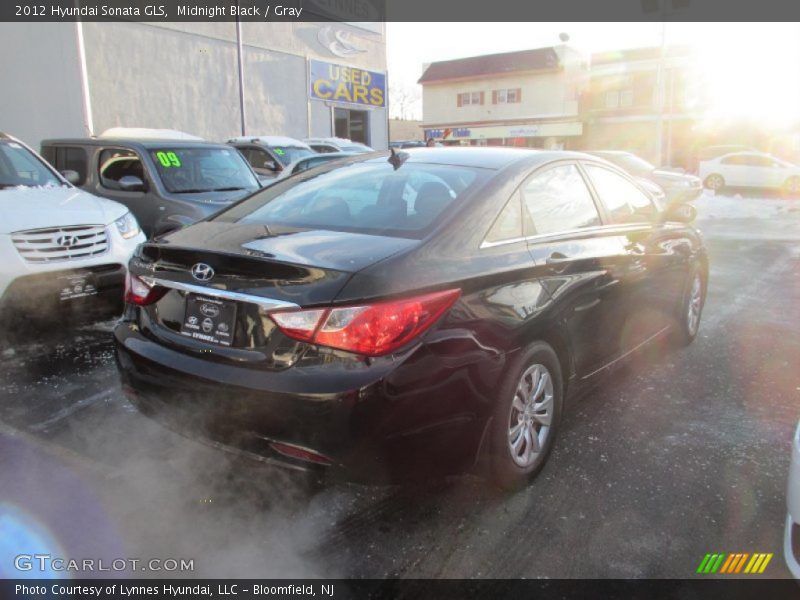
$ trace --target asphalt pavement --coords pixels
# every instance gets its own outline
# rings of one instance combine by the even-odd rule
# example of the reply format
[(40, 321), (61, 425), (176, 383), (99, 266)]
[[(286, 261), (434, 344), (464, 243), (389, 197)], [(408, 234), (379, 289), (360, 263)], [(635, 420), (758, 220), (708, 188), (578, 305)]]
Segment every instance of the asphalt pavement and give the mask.
[[(0, 354), (0, 523), (3, 511), (36, 533), (37, 545), (69, 557), (193, 558), (193, 570), (179, 575), (205, 577), (555, 577), (578, 578), (612, 577), (691, 578), (706, 552), (775, 553), (764, 577), (789, 577), (781, 552), (791, 435), (800, 414), (800, 223), (782, 223), (777, 235), (749, 235), (754, 227), (735, 219), (704, 222), (711, 261), (709, 292), (698, 339), (688, 348), (675, 350), (659, 343), (569, 406), (553, 454), (539, 477), (526, 489), (515, 494), (500, 493), (475, 476), (454, 477), (424, 486), (371, 486), (337, 483), (312, 493), (292, 474), (233, 457), (172, 433), (139, 414), (122, 396), (114, 364), (110, 322), (88, 324), (67, 333), (54, 326), (30, 339), (4, 340)], [(7, 556), (25, 549), (0, 542), (0, 576), (15, 576)], [(166, 573), (145, 571), (135, 575), (162, 576)]]

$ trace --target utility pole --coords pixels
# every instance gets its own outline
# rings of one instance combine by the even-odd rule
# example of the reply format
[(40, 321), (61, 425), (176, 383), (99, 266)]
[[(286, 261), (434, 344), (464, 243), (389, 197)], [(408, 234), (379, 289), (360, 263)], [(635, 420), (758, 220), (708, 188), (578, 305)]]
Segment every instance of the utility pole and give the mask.
[[(246, 123), (245, 100), (244, 77), (243, 52), (243, 47), (241, 26), (241, 22), (237, 10), (236, 25), (237, 60), (239, 91), (240, 120), (241, 135), (246, 136)], [(237, 7), (240, 1), (237, 0)]]

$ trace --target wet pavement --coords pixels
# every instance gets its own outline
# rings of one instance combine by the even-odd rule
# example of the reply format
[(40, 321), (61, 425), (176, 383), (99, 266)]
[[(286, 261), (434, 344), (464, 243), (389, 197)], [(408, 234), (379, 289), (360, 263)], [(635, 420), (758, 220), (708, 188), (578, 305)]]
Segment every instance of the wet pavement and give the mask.
[[(37, 546), (68, 557), (194, 558), (194, 570), (183, 575), (206, 577), (624, 577), (689, 578), (707, 552), (775, 552), (765, 576), (788, 577), (781, 552), (791, 435), (800, 415), (800, 234), (782, 222), (779, 235), (749, 236), (746, 222), (704, 222), (711, 259), (709, 294), (698, 339), (688, 348), (676, 350), (657, 344), (638, 356), (630, 365), (570, 404), (551, 458), (535, 483), (515, 494), (500, 493), (475, 476), (463, 476), (421, 486), (367, 486), (338, 483), (312, 493), (292, 474), (238, 459), (172, 433), (137, 413), (121, 393), (114, 363), (110, 321), (86, 325), (69, 334), (43, 330), (33, 342), (5, 340), (0, 355), (0, 507), (37, 535)], [(0, 542), (0, 560), (14, 549)], [(17, 575), (5, 561), (0, 576)]]

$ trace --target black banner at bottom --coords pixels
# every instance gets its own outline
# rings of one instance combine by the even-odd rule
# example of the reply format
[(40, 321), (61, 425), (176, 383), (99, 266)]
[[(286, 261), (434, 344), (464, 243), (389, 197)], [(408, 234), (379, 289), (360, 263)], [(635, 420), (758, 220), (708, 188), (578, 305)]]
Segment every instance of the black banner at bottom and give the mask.
[(0, 580), (0, 599), (72, 599), (92, 598), (138, 600), (145, 599), (189, 599), (206, 598), (215, 600), (312, 598), (345, 600), (350, 599), (472, 599), (479, 600), (545, 598), (563, 599), (582, 598), (624, 599), (743, 600), (778, 600), (800, 598), (800, 584), (793, 580), (718, 579), (681, 580), (565, 580), (543, 579), (518, 580), (460, 579), (397, 579), (375, 580), (368, 579), (248, 580), (111, 579), (53, 580)]

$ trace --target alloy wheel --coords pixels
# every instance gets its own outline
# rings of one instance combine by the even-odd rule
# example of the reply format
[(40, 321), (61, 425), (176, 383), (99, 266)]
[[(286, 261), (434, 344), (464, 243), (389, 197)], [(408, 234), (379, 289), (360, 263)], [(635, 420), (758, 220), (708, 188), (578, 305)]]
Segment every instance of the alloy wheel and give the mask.
[(511, 406), (508, 430), (508, 448), (515, 463), (522, 468), (527, 467), (534, 463), (542, 451), (549, 435), (554, 409), (553, 377), (544, 365), (534, 364), (526, 369), (517, 386)]
[(702, 280), (700, 274), (695, 274), (692, 282), (688, 304), (686, 318), (688, 332), (692, 337), (696, 334), (699, 324), (702, 305)]

